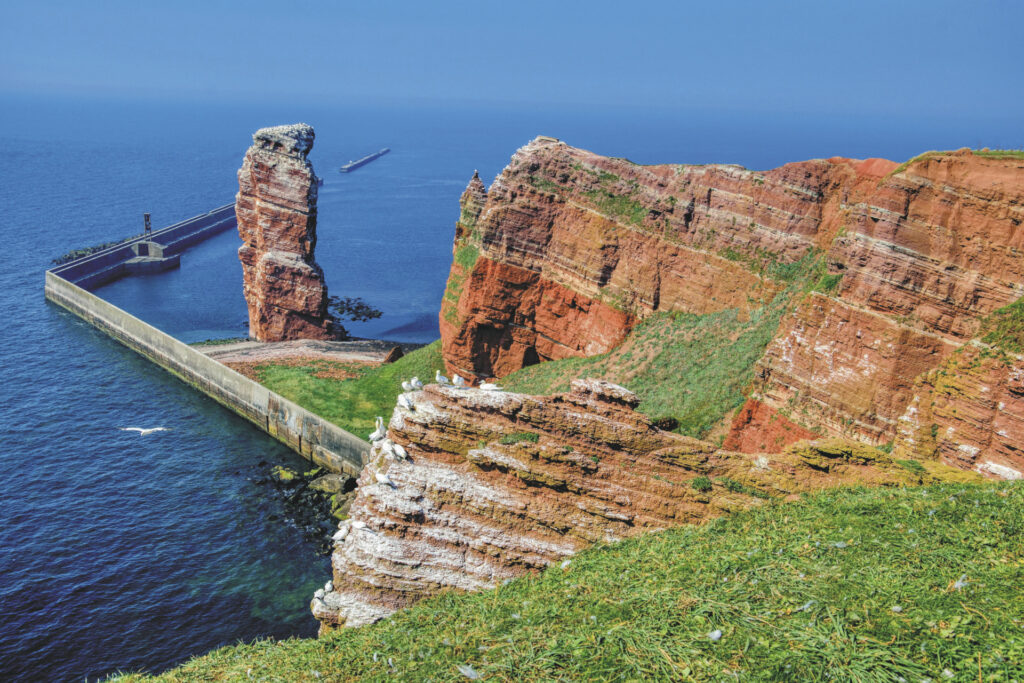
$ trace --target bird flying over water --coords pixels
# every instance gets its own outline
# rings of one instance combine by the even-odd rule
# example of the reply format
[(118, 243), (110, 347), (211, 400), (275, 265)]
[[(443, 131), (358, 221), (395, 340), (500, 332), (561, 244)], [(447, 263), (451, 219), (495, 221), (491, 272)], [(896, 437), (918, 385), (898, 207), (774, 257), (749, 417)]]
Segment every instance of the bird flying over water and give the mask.
[(145, 436), (154, 432), (163, 431), (169, 431), (169, 429), (164, 427), (148, 428), (128, 427), (126, 428), (118, 428), (122, 431), (134, 431), (138, 432), (141, 436)]

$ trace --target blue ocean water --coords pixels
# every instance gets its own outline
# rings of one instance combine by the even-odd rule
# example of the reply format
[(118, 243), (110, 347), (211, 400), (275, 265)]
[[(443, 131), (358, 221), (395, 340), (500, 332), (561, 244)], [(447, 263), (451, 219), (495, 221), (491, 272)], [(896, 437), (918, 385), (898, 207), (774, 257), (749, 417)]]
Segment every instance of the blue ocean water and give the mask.
[[(211, 104), (0, 98), (0, 235), (4, 249), (0, 288), (6, 335), (0, 354), (5, 396), (0, 406), (0, 467), (6, 478), (0, 503), (0, 680), (96, 679), (118, 670), (160, 671), (218, 646), (261, 637), (312, 636), (317, 626), (308, 611), (309, 596), (329, 575), (328, 563), (288, 520), (282, 502), (258, 481), (268, 465), (303, 466), (297, 456), (224, 409), (42, 298), (43, 272), (52, 258), (68, 250), (137, 233), (146, 211), (160, 227), (234, 200), (237, 170), (253, 130), (264, 125), (306, 121), (318, 131), (312, 162), (326, 182), (320, 193), (318, 258), (332, 293), (362, 297), (385, 312), (379, 320), (349, 326), (354, 335), (427, 342), (437, 337), (437, 312), (449, 264), (458, 197), (475, 168), (488, 183), (518, 147), (539, 133), (561, 137), (571, 144), (640, 162), (730, 162), (766, 169), (792, 160), (837, 155), (904, 159), (926, 149), (988, 146), (1021, 147), (1020, 129), (1011, 118), (942, 121), (920, 116), (873, 120), (757, 112), (677, 113), (614, 109), (568, 111), (521, 107), (361, 106), (327, 108), (301, 103)], [(100, 295), (185, 341), (246, 334), (236, 234), (227, 232), (185, 253), (180, 271), (119, 281), (102, 289)], [(337, 174), (337, 165), (386, 145), (394, 152), (350, 175)], [(126, 426), (170, 428), (146, 437), (118, 430)]]

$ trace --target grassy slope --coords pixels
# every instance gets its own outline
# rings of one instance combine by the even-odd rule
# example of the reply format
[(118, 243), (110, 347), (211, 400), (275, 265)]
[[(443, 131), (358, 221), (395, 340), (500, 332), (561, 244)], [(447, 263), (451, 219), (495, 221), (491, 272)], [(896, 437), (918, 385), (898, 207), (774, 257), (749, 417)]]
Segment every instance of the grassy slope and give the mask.
[(401, 381), (417, 376), (424, 381), (433, 381), (435, 371), (443, 368), (439, 341), (409, 353), (394, 363), (374, 368), (357, 369), (361, 377), (343, 381), (315, 377), (317, 366), (293, 367), (267, 364), (258, 367), (261, 382), (270, 389), (362, 438), (373, 430), (374, 418), (379, 415), (389, 419), (401, 388)]
[(522, 369), (504, 378), (500, 383), (508, 390), (527, 393), (543, 394), (567, 390), (570, 380), (581, 377), (598, 377), (620, 384), (637, 393), (641, 400), (640, 411), (655, 418), (674, 417), (679, 421), (678, 432), (702, 439), (728, 413), (741, 405), (745, 398), (745, 390), (753, 379), (755, 365), (776, 333), (781, 319), (802, 294), (811, 289), (821, 289), (827, 277), (819, 255), (811, 254), (800, 263), (776, 267), (767, 273), (789, 285), (767, 304), (753, 310), (745, 320), (735, 308), (707, 315), (661, 313), (651, 317), (636, 326), (622, 345), (607, 354), (548, 362)]
[[(947, 485), (921, 489), (867, 489), (834, 491), (791, 503), (772, 504), (698, 527), (678, 528), (583, 552), (564, 571), (559, 566), (492, 591), (466, 595), (446, 594), (426, 601), (372, 627), (346, 631), (322, 639), (256, 643), (223, 648), (166, 674), (165, 680), (310, 680), (318, 676), (330, 680), (466, 680), (456, 667), (467, 664), (489, 680), (712, 680), (735, 674), (744, 680), (883, 680), (947, 680), (946, 670), (959, 680), (1009, 680), (1024, 674), (1024, 484), (996, 483), (981, 485)], [(718, 643), (707, 637), (715, 629), (724, 634)], [(968, 583), (960, 590), (953, 585), (964, 574)]]

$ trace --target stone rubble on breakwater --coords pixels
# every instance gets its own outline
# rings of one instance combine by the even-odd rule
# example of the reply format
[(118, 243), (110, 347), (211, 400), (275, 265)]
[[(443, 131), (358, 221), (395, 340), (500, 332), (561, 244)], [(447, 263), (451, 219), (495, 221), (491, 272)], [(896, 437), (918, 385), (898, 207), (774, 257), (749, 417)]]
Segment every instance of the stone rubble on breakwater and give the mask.
[(300, 339), (332, 339), (336, 335), (328, 312), (327, 290), (322, 271), (315, 259), (317, 207), (317, 177), (308, 158), (315, 137), (313, 128), (305, 123), (259, 129), (253, 136), (253, 144), (248, 150), (238, 173), (239, 187), (236, 203), (238, 231), (244, 243), (238, 252), (243, 269), (244, 291), (249, 313), (249, 336), (261, 341), (278, 341)]

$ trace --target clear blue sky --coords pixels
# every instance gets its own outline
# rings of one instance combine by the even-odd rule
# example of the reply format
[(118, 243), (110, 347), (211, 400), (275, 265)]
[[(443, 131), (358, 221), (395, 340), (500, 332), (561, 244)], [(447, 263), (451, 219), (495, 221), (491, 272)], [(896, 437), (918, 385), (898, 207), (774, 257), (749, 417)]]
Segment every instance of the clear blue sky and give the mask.
[(424, 100), (559, 105), (884, 114), (983, 115), (1024, 116), (1024, 3), (1012, 1), (878, 0), (859, 2), (706, 0), (702, 2), (625, 0), (473, 2), (362, 0), (358, 2), (282, 2), (205, 0), (201, 2), (61, 2), (4, 0), (0, 13), (0, 94), (51, 94), (242, 101), (263, 97), (270, 91), (332, 102)]

